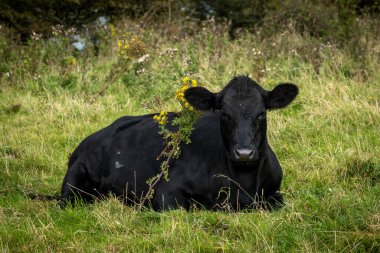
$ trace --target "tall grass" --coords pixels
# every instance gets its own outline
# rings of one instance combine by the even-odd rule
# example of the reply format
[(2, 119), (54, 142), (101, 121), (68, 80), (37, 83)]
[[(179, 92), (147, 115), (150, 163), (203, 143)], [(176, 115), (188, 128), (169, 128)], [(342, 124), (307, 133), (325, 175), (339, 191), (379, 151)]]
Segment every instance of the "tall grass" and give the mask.
[[(90, 46), (83, 52), (75, 52), (64, 36), (43, 41), (30, 41), (28, 45), (15, 45), (8, 31), (1, 31), (1, 56), (0, 117), (0, 249), (5, 252), (34, 251), (192, 252), (378, 252), (380, 248), (380, 136), (380, 47), (378, 34), (363, 29), (358, 35), (357, 48), (321, 42), (316, 38), (300, 34), (288, 28), (271, 36), (263, 37), (256, 34), (242, 33), (238, 39), (230, 41), (226, 26), (207, 22), (194, 33), (185, 25), (173, 24), (162, 29), (147, 27), (143, 29), (129, 21), (119, 25), (114, 35), (105, 29), (99, 57), (94, 56)], [(198, 77), (210, 90), (219, 91), (234, 75), (247, 74), (257, 80), (267, 89), (273, 88), (277, 82), (291, 81), (299, 85), (300, 95), (289, 108), (269, 113), (269, 140), (284, 169), (283, 193), (286, 199), (286, 208), (275, 212), (256, 211), (239, 213), (210, 212), (203, 210), (184, 211), (178, 210), (161, 213), (150, 211), (138, 212), (112, 198), (89, 205), (81, 205), (63, 210), (58, 209), (55, 202), (31, 200), (26, 193), (58, 194), (69, 155), (83, 138), (123, 115), (138, 115), (160, 110), (179, 110), (180, 106), (174, 101), (174, 95), (182, 77), (188, 74)], [(138, 63), (139, 55), (127, 62), (121, 71), (116, 71), (119, 55), (116, 42), (125, 32), (138, 36), (145, 46), (143, 54), (149, 54), (148, 60)]]

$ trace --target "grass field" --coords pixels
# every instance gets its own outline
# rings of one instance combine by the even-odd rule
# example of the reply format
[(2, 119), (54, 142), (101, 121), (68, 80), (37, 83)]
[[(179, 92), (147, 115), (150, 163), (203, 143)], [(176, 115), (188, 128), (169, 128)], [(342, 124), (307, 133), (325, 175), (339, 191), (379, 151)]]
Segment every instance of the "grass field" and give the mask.
[[(0, 92), (0, 251), (5, 252), (122, 252), (380, 252), (380, 44), (376, 37), (362, 37), (365, 42), (357, 45), (359, 53), (353, 54), (346, 48), (288, 31), (263, 40), (252, 34), (242, 34), (239, 40), (230, 41), (225, 30), (216, 26), (208, 27), (191, 36), (166, 34), (147, 29), (143, 31), (126, 26), (117, 28), (118, 33), (103, 35), (108, 38), (102, 45), (99, 57), (93, 56), (90, 49), (82, 53), (76, 53), (69, 49), (69, 43), (56, 40), (33, 41), (27, 46), (15, 46), (2, 34), (1, 50), (2, 56)], [(57, 208), (55, 201), (39, 201), (28, 198), (27, 193), (58, 194), (64, 176), (69, 155), (83, 138), (123, 115), (138, 115), (162, 110), (179, 110), (180, 106), (173, 98), (183, 76), (190, 75), (197, 78), (210, 90), (219, 91), (234, 75), (247, 74), (269, 90), (279, 82), (294, 82), (300, 87), (300, 94), (291, 106), (283, 110), (269, 112), (269, 140), (283, 167), (284, 175), (282, 190), (287, 204), (281, 211), (269, 212), (260, 210), (235, 213), (195, 210), (188, 212), (181, 210), (159, 213), (148, 211), (139, 212), (132, 208), (121, 204), (115, 198), (63, 210)], [(124, 30), (137, 37), (131, 42), (130, 60), (120, 60), (116, 41)], [(141, 60), (141, 55), (150, 54), (147, 59)]]

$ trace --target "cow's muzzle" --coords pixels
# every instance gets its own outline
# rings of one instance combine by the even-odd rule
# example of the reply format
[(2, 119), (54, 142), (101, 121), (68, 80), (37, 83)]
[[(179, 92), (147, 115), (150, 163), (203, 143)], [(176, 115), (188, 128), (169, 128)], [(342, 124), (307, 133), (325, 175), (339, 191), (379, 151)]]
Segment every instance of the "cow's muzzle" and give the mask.
[(234, 150), (234, 154), (236, 161), (253, 161), (255, 157), (255, 150), (252, 148), (235, 148)]

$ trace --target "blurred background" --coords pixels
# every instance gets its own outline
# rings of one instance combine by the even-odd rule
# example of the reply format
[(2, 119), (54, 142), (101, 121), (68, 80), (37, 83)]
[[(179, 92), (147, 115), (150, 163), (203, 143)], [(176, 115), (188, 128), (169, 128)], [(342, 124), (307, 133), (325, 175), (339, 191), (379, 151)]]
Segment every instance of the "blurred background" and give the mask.
[(79, 32), (96, 29), (95, 27), (113, 24), (121, 19), (128, 19), (139, 22), (143, 25), (162, 24), (175, 26), (179, 29), (187, 23), (199, 24), (204, 21), (213, 19), (216, 23), (226, 24), (230, 37), (235, 38), (242, 28), (256, 33), (265, 31), (266, 35), (270, 35), (281, 30), (292, 22), (294, 27), (298, 32), (307, 33), (314, 37), (321, 38), (325, 40), (341, 41), (351, 37), (355, 32), (357, 19), (375, 17), (380, 13), (380, 4), (378, 0), (342, 0), (324, 1), (286, 0), (288, 1), (270, 0), (243, 1), (233, 0), (132, 0), (128, 1), (118, 0), (107, 1), (89, 0), (66, 0), (58, 1), (38, 0), (34, 1), (22, 0), (3, 0), (0, 4), (0, 22), (11, 29), (19, 35), (21, 41), (26, 42), (34, 33), (49, 39), (54, 33), (53, 27), (59, 25), (66, 29), (74, 28)]
[[(66, 0), (59, 1), (39, 0), (34, 1), (22, 0), (2, 0), (0, 4), (0, 72), (1, 88), (8, 85), (25, 86), (25, 76), (34, 77), (36, 86), (47, 85), (37, 82), (48, 66), (53, 67), (67, 74), (65, 78), (52, 84), (60, 86), (76, 86), (78, 76), (72, 71), (73, 66), (80, 67), (82, 73), (86, 73), (89, 65), (103, 64), (106, 56), (108, 62), (116, 61), (114, 52), (127, 55), (123, 65), (111, 70), (121, 62), (104, 71), (103, 82), (112, 82), (121, 78), (125, 81), (132, 77), (127, 74), (133, 72), (138, 75), (149, 69), (141, 66), (146, 59), (136, 60), (145, 55), (151, 56), (176, 55), (179, 48), (170, 48), (174, 44), (189, 41), (184, 61), (189, 64), (176, 69), (176, 78), (199, 71), (199, 65), (193, 63), (199, 60), (195, 54), (210, 46), (211, 54), (208, 63), (217, 67), (223, 54), (223, 46), (236, 40), (245, 43), (251, 43), (253, 48), (248, 55), (252, 60), (252, 65), (247, 72), (260, 81), (268, 67), (266, 62), (273, 57), (285, 53), (295, 55), (301, 62), (310, 63), (318, 74), (324, 56), (320, 51), (327, 47), (340, 50), (351, 59), (338, 68), (346, 74), (361, 79), (368, 78), (365, 56), (379, 53), (380, 5), (379, 0), (344, 0), (322, 1), (289, 0), (249, 1), (227, 0), (214, 1), (210, 0), (135, 0), (128, 1)], [(220, 66), (220, 75), (224, 68)], [(103, 93), (102, 86), (98, 92)], [(125, 49), (122, 53), (121, 46)]]

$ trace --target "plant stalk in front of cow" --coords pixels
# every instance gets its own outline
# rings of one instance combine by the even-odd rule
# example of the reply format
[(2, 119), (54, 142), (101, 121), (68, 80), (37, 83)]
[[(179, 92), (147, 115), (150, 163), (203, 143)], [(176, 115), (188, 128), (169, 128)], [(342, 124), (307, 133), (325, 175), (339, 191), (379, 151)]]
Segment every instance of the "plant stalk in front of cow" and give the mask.
[(163, 157), (166, 157), (166, 161), (165, 159), (161, 164), (160, 169), (161, 172), (155, 176), (146, 181), (149, 187), (147, 192), (143, 198), (141, 200), (138, 206), (138, 210), (140, 211), (144, 206), (147, 200), (149, 200), (153, 198), (154, 192), (154, 187), (160, 182), (163, 177), (167, 181), (169, 181), (168, 173), (169, 171), (169, 164), (173, 158), (178, 158), (179, 154), (179, 146), (181, 142), (180, 136), (178, 135), (173, 134), (175, 138), (168, 142), (165, 147), (161, 153), (156, 159), (159, 160)]
[(190, 87), (195, 87), (199, 85), (197, 80), (186, 77), (182, 79), (182, 87), (177, 90), (176, 95), (177, 100), (180, 102), (183, 109), (169, 124), (173, 126), (178, 126), (178, 131), (172, 131), (167, 128), (168, 122), (167, 114), (164, 110), (159, 114), (154, 116), (154, 120), (159, 124), (160, 132), (166, 142), (166, 144), (162, 152), (155, 158), (158, 160), (165, 158), (161, 163), (160, 168), (160, 173), (149, 179), (145, 182), (149, 185), (147, 192), (141, 200), (138, 206), (138, 210), (141, 210), (145, 205), (147, 201), (153, 198), (155, 192), (154, 188), (161, 180), (163, 178), (167, 181), (169, 181), (169, 169), (171, 161), (178, 158), (181, 153), (180, 144), (183, 142), (189, 145), (190, 141), (190, 137), (194, 124), (199, 117), (200, 113), (192, 108), (184, 98), (184, 92)]

